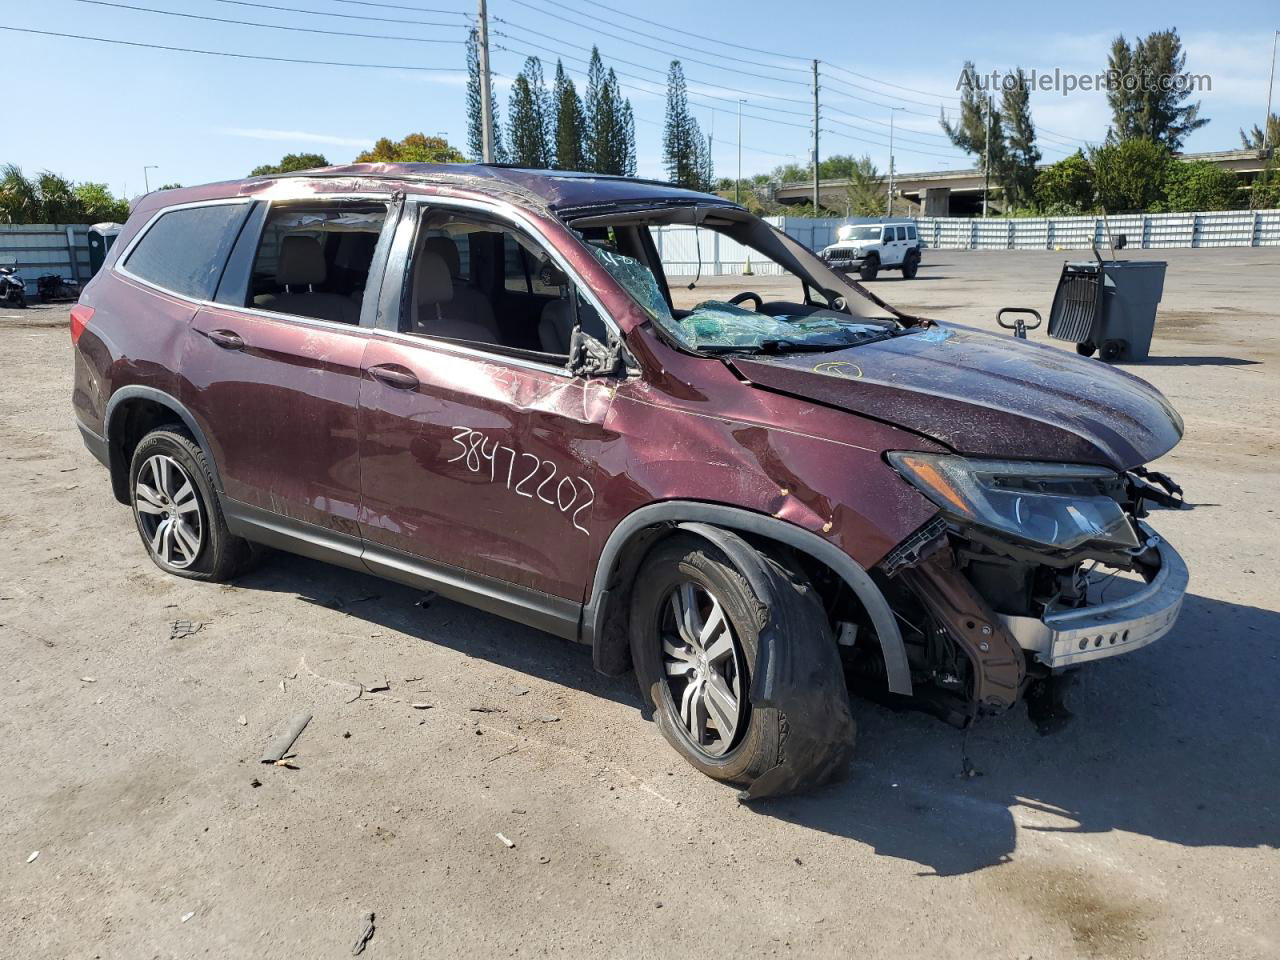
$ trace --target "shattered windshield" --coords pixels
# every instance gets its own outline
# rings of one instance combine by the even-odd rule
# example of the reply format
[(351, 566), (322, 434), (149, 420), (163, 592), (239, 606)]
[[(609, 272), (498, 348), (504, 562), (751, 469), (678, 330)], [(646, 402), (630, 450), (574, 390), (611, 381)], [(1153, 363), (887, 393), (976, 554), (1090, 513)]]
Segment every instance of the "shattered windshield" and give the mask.
[(819, 310), (809, 315), (771, 316), (726, 301), (710, 300), (701, 302), (683, 316), (676, 317), (668, 305), (651, 270), (638, 260), (590, 242), (589, 247), (596, 258), (628, 292), (648, 315), (687, 350), (709, 352), (784, 352), (788, 350), (815, 350), (838, 349), (891, 335), (883, 324), (860, 322), (846, 314), (831, 310)]

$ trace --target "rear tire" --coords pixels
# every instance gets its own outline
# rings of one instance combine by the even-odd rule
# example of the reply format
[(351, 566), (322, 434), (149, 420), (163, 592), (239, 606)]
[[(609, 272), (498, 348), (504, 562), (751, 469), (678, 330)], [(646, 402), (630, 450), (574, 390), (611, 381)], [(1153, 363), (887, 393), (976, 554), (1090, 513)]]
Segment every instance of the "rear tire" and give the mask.
[(918, 254), (908, 253), (904, 261), (902, 268), (902, 275), (904, 279), (913, 279), (917, 274), (920, 262), (920, 258)]
[(248, 542), (229, 532), (216, 494), (209, 465), (203, 450), (178, 426), (164, 426), (145, 435), (134, 450), (129, 473), (129, 490), (136, 526), (151, 559), (166, 573), (190, 579), (217, 582), (228, 580), (247, 569), (253, 555)]
[(1076, 345), (1076, 351), (1080, 356), (1089, 357), (1093, 355), (1097, 348), (1093, 343), (1080, 343)]

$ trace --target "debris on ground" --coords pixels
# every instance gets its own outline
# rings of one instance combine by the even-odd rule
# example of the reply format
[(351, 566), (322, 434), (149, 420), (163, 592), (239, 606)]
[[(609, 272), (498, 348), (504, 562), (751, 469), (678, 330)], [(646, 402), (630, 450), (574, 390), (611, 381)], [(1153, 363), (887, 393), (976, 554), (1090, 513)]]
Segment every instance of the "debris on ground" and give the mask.
[(482, 713), (482, 714), (507, 712), (503, 708), (490, 706), (474, 706), (469, 708), (470, 712)]
[(548, 864), (550, 861), (550, 856), (543, 855), (538, 857), (538, 862), (541, 864)]
[(88, 683), (93, 683), (97, 682), (95, 677), (80, 677), (81, 682)]
[(433, 704), (424, 702), (418, 702), (416, 703), (412, 703), (411, 707), (416, 710), (422, 710), (431, 709), (433, 706)]
[(27, 864), (34, 862), (38, 858), (40, 851), (36, 850), (31, 853), (26, 860)]
[(424, 609), (429, 608), (432, 603), (439, 596), (435, 592), (429, 591), (414, 602), (414, 606)]
[(374, 918), (375, 916), (373, 912), (369, 912), (363, 915), (363, 925), (361, 933), (354, 945), (352, 951), (352, 956), (361, 954), (364, 950), (367, 944), (372, 938), (375, 931)]
[(298, 714), (291, 719), (286, 727), (270, 744), (261, 759), (262, 763), (276, 764), (280, 763), (312, 718), (312, 714)]
[(355, 694), (345, 701), (346, 703), (350, 703), (354, 702), (362, 697), (365, 687), (361, 684), (357, 683), (355, 686)]
[(390, 685), (387, 679), (384, 677), (379, 679), (372, 679), (362, 684), (364, 690), (370, 692), (390, 691)]
[(503, 834), (499, 832), (494, 835), (509, 849), (516, 847), (515, 842), (511, 840)]
[(188, 620), (176, 620), (171, 623), (171, 630), (170, 639), (174, 640), (188, 637), (198, 632), (205, 626), (205, 622), (200, 622)]
[(181, 922), (185, 923), (194, 917), (195, 913), (194, 911), (190, 911), (181, 917)]
[(519, 748), (518, 745), (514, 745), (506, 750), (490, 758), (487, 762), (493, 762), (502, 758), (508, 756), (517, 752)]
[(538, 718), (538, 722), (545, 723), (553, 723), (560, 722), (560, 717), (553, 715), (545, 715)]
[(250, 782), (250, 786), (253, 788), (257, 788), (262, 786), (262, 782), (258, 778), (254, 777)]
[(246, 726), (248, 722), (246, 715), (242, 715), (237, 718), (238, 724), (242, 726)]

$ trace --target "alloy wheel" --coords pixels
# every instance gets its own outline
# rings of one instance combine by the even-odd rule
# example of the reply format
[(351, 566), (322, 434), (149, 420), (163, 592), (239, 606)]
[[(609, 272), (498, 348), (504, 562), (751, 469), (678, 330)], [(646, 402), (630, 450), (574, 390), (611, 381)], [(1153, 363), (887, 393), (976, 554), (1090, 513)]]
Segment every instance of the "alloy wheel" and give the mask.
[(710, 757), (721, 757), (735, 745), (739, 731), (745, 728), (744, 720), (748, 707), (742, 688), (744, 674), (742, 649), (720, 600), (699, 582), (686, 581), (674, 587), (662, 609), (661, 633), (665, 676), (682, 725), (695, 746)]
[(189, 567), (199, 555), (204, 535), (204, 523), (196, 488), (189, 475), (173, 457), (163, 454), (148, 457), (139, 470), (135, 482), (135, 506), (143, 534), (154, 554), (167, 565), (179, 569)]

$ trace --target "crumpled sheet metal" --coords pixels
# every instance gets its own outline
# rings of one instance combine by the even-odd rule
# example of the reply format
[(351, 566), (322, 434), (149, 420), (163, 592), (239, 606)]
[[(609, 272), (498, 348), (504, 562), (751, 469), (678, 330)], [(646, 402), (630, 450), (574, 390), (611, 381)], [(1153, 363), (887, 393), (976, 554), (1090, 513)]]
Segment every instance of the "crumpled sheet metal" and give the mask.
[[(749, 696), (754, 709), (775, 709), (783, 715), (785, 735), (779, 751), (779, 762), (756, 779), (738, 798), (745, 802), (806, 791), (843, 778), (852, 757), (856, 735), (837, 645), (823, 619), (822, 606), (801, 601), (795, 591), (812, 587), (798, 587), (781, 567), (761, 555), (737, 535), (709, 525), (688, 522), (679, 526), (711, 541), (727, 554), (758, 596), (780, 598), (784, 600), (760, 611), (757, 661), (753, 668)], [(674, 732), (666, 729), (661, 710), (656, 713), (660, 730), (672, 745), (677, 743)]]

